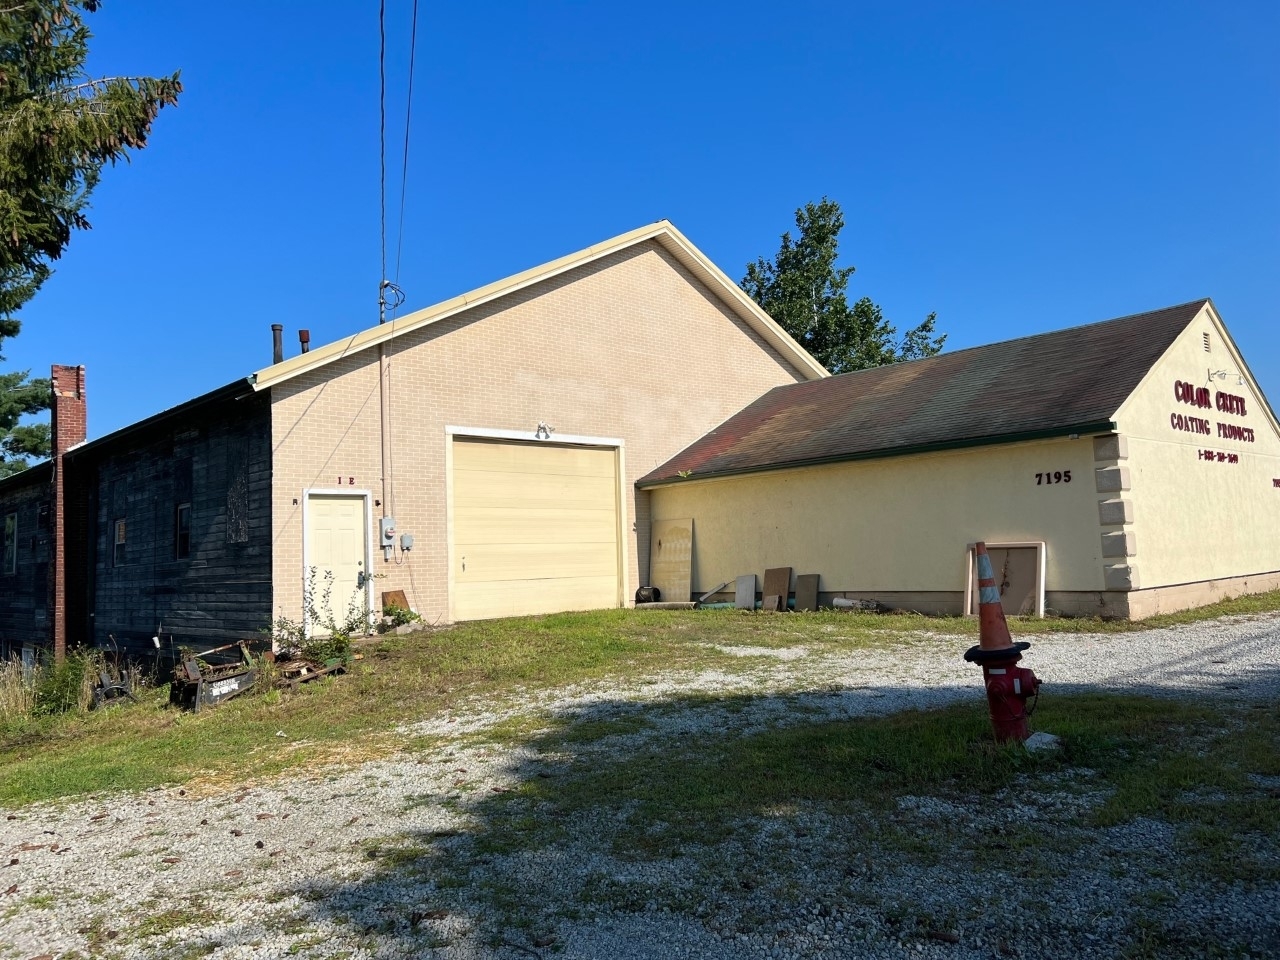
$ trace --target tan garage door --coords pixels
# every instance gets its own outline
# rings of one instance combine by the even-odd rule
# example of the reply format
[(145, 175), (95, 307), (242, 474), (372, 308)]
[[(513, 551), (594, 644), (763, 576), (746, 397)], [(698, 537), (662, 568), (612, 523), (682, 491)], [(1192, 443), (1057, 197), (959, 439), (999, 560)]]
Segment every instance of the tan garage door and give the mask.
[(472, 620), (524, 614), (617, 607), (620, 603), (619, 520), (617, 455), (614, 449), (455, 438), (453, 452), (453, 620)]

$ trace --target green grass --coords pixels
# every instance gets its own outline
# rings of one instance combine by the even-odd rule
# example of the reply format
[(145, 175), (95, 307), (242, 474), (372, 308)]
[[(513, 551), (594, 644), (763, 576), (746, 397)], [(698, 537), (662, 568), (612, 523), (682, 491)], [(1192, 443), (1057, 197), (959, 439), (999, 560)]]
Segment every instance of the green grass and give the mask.
[(138, 937), (145, 938), (161, 937), (181, 928), (193, 925), (206, 924), (216, 918), (199, 897), (190, 897), (184, 906), (170, 908), (147, 916), (137, 924), (134, 932)]
[[(439, 835), (410, 832), (378, 853), (385, 870), (398, 878), (407, 870), (430, 876), (441, 892), (465, 886), (497, 926), (546, 924), (566, 910), (640, 912), (662, 909), (703, 920), (731, 901), (744, 905), (733, 929), (750, 932), (749, 897), (765, 895), (785, 915), (812, 897), (815, 865), (832, 872), (819, 883), (826, 897), (868, 903), (890, 920), (896, 908), (875, 895), (877, 875), (909, 865), (924, 871), (1000, 871), (1029, 891), (1020, 909), (1034, 912), (1038, 890), (1051, 890), (1066, 869), (1133, 877), (1133, 901), (1117, 900), (1115, 908), (1136, 919), (1126, 939), (1131, 956), (1192, 956), (1204, 937), (1166, 922), (1170, 887), (1209, 895), (1224, 884), (1254, 885), (1280, 882), (1276, 861), (1280, 811), (1267, 785), (1280, 765), (1280, 713), (1237, 704), (1206, 704), (1128, 695), (1064, 694), (1043, 697), (1034, 723), (1062, 737), (1061, 751), (1041, 755), (994, 743), (982, 699), (942, 709), (830, 721), (785, 712), (787, 726), (742, 733), (731, 723), (711, 723), (695, 737), (662, 734), (664, 720), (714, 710), (718, 716), (758, 715), (759, 697), (696, 694), (664, 702), (648, 726), (634, 730), (628, 713), (617, 719), (551, 717), (515, 736), (532, 758), (515, 791), (463, 800), (468, 825)], [(596, 846), (637, 867), (585, 875), (575, 892), (535, 911), (508, 889), (523, 878), (519, 865), (561, 855), (568, 845)], [(1174, 850), (1152, 849), (1152, 856), (1115, 855), (1112, 833), (1141, 818), (1168, 825)], [(908, 938), (952, 926), (956, 918), (919, 915), (904, 904), (899, 921)], [(1067, 801), (1036, 816), (1007, 814), (1016, 798)], [(620, 744), (617, 733), (638, 735)]]
[[(1225, 616), (1256, 615), (1280, 611), (1280, 590), (1228, 599), (1204, 607), (1153, 616), (1142, 620), (1125, 620), (1078, 617), (1006, 617), (1012, 634), (1016, 635), (1100, 633), (1128, 633), (1201, 622)], [(978, 635), (978, 621), (972, 617), (930, 617), (914, 614), (878, 614), (850, 613), (846, 614), (820, 614), (816, 616), (834, 616), (838, 620), (846, 618), (860, 629), (875, 629), (868, 621), (894, 625), (900, 630), (922, 631), (938, 634)]]
[[(37, 718), (0, 727), (0, 802), (10, 805), (87, 793), (186, 783), (194, 779), (261, 777), (320, 762), (376, 756), (397, 748), (389, 732), (402, 723), (440, 714), (463, 697), (507, 694), (514, 688), (538, 688), (720, 660), (722, 656), (688, 641), (689, 625), (650, 612), (609, 611), (467, 624), (451, 629), (380, 640), (364, 648), (365, 656), (346, 677), (305, 685), (293, 696), (246, 695), (195, 716), (168, 708), (163, 690), (140, 704), (94, 713)], [(290, 749), (301, 740), (306, 748)]]
[[(937, 635), (972, 635), (977, 631), (974, 619), (834, 612), (788, 615), (719, 611), (639, 611), (617, 610), (470, 623), (447, 629), (378, 639), (362, 647), (366, 657), (345, 676), (304, 685), (295, 695), (250, 694), (195, 716), (169, 708), (164, 688), (143, 698), (144, 702), (92, 713), (39, 717), (10, 717), (0, 722), (0, 804), (14, 805), (91, 793), (203, 782), (230, 783), (328, 763), (353, 763), (416, 746), (393, 731), (402, 724), (441, 715), (465, 698), (503, 698), (521, 690), (533, 691), (611, 678), (635, 678), (680, 668), (752, 669), (753, 658), (732, 657), (717, 646), (806, 647), (817, 653), (887, 647), (898, 642), (938, 643)], [(1203, 610), (1160, 618), (1139, 625), (1095, 620), (1011, 619), (1013, 632), (1126, 631), (1232, 613), (1243, 614), (1280, 609), (1280, 592), (1228, 601)], [(638, 715), (591, 728), (558, 731), (560, 739), (638, 732), (647, 722)], [(537, 732), (543, 718), (518, 716), (503, 727), (477, 736), (512, 743)]]
[[(1064, 738), (1060, 753), (1038, 754), (993, 743), (983, 702), (930, 711), (795, 725), (742, 736), (733, 733), (703, 734), (690, 743), (656, 740), (618, 755), (587, 753), (545, 777), (529, 776), (516, 792), (483, 801), (473, 812), (485, 825), (476, 847), (489, 852), (535, 849), (557, 842), (604, 811), (626, 812), (606, 817), (615, 853), (662, 860), (691, 846), (724, 841), (747, 820), (783, 816), (804, 808), (890, 820), (902, 797), (932, 797), (961, 804), (1014, 787), (1031, 793), (1058, 791), (1075, 770), (1091, 771), (1084, 783), (1106, 798), (1074, 820), (1082, 830), (1106, 829), (1144, 816), (1176, 824), (1183, 846), (1209, 875), (1240, 880), (1280, 879), (1250, 852), (1251, 838), (1280, 836), (1280, 807), (1250, 780), (1250, 775), (1271, 776), (1280, 762), (1280, 719), (1275, 713), (1142, 697), (1082, 693), (1045, 699), (1036, 722)], [(1010, 825), (995, 837), (985, 832), (959, 831), (953, 838), (978, 861), (1043, 848), (1060, 852), (1083, 840)], [(569, 728), (532, 736), (527, 745), (554, 751), (591, 743), (590, 732), (608, 733), (585, 723), (579, 737)], [(903, 852), (928, 858), (940, 849), (936, 840), (903, 833), (895, 842)]]
[[(742, 661), (716, 651), (713, 644), (863, 647), (891, 643), (901, 632), (895, 618), (850, 618), (832, 613), (803, 617), (760, 616), (732, 611), (683, 612), (614, 610), (468, 623), (449, 629), (379, 639), (363, 647), (365, 657), (345, 676), (303, 686), (295, 695), (250, 694), (195, 716), (169, 708), (164, 687), (141, 703), (94, 713), (16, 719), (0, 724), (0, 803), (12, 805), (106, 791), (269, 776), (317, 763), (354, 761), (387, 754), (402, 746), (392, 731), (403, 723), (438, 715), (465, 697), (503, 696), (517, 689), (539, 689), (681, 668), (736, 665)], [(839, 625), (839, 637), (824, 628)]]

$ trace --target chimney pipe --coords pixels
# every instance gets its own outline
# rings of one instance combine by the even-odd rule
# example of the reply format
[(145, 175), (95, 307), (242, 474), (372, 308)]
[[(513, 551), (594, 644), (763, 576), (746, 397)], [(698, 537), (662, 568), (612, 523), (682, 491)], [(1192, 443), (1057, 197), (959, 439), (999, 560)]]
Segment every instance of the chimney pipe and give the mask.
[(51, 406), (51, 460), (53, 468), (51, 517), (53, 540), (51, 551), (53, 564), (48, 576), (49, 599), (52, 616), (52, 638), (55, 663), (62, 663), (65, 657), (69, 630), (68, 599), (74, 604), (75, 591), (68, 589), (67, 576), (69, 544), (75, 543), (71, 530), (88, 530), (82, 495), (78, 497), (74, 485), (69, 496), (64, 455), (68, 450), (85, 440), (87, 435), (87, 412), (85, 396), (85, 367), (52, 364), (50, 376), (52, 389)]
[(282, 339), (283, 325), (278, 323), (272, 324), (273, 342), (273, 363), (277, 364), (282, 362), (284, 358), (283, 353), (283, 344)]
[(298, 332), (298, 336), (301, 348), (301, 352), (305, 354), (309, 351), (310, 337), (309, 329), (300, 329)]
[(52, 399), (51, 414), (51, 454), (56, 458), (73, 447), (85, 441), (87, 434), (87, 410), (85, 396), (85, 367), (53, 364), (51, 368)]

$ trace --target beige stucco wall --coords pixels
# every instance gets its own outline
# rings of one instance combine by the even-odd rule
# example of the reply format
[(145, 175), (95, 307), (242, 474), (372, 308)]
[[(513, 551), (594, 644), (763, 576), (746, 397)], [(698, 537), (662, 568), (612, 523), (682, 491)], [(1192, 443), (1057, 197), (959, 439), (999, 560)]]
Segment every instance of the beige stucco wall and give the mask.
[[(399, 532), (415, 535), (415, 550), (389, 563), (374, 549), (375, 590), (405, 589), (411, 604), (429, 620), (447, 620), (446, 426), (522, 431), (531, 438), (539, 420), (551, 424), (558, 434), (624, 439), (628, 594), (639, 585), (638, 568), (647, 564), (648, 498), (634, 495), (634, 481), (772, 387), (803, 378), (655, 242), (648, 241), (491, 303), (397, 338), (390, 346), (391, 424), (395, 513)], [(370, 349), (272, 387), (273, 454), (274, 608), (297, 617), (302, 603), (304, 490), (335, 487), (382, 497), (377, 349)]]
[[(965, 590), (966, 544), (979, 540), (994, 542), (1046, 541), (1046, 584), (1049, 591), (1102, 591), (1103, 571), (1091, 438), (1017, 443), (935, 454), (825, 465), (701, 481), (693, 479), (650, 491), (655, 519), (694, 518), (694, 588), (706, 590), (746, 572), (761, 576), (768, 567), (791, 566), (796, 573), (819, 573), (822, 593), (917, 593)], [(1036, 473), (1071, 470), (1071, 482), (1036, 485)]]
[[(1235, 578), (1280, 570), (1280, 467), (1280, 434), (1255, 384), (1251, 382), (1219, 319), (1208, 306), (1163, 356), (1117, 414), (1118, 429), (1127, 441), (1131, 489), (1124, 496), (1131, 500), (1136, 551), (1130, 559), (1137, 570), (1140, 589)], [(1207, 410), (1181, 401), (1174, 395), (1177, 380), (1208, 389), (1212, 404)], [(1174, 429), (1171, 414), (1208, 420), (1211, 432), (1208, 436)], [(1215, 394), (1220, 392), (1245, 398), (1245, 415), (1218, 411)], [(1217, 423), (1253, 428), (1254, 442), (1218, 437)], [(1239, 455), (1239, 463), (1206, 462), (1197, 456), (1201, 450)], [(1227, 379), (1208, 381), (1208, 371), (1227, 370)], [(1210, 335), (1210, 351), (1205, 351), (1203, 334)], [(1237, 384), (1237, 374), (1245, 378), (1244, 385)]]

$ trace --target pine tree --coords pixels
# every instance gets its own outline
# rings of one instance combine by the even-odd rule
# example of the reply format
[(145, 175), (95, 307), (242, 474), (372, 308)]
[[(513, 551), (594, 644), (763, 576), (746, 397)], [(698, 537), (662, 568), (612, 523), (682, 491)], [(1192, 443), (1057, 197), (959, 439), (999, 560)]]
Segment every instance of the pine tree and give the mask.
[(49, 379), (28, 379), (28, 372), (0, 373), (0, 478), (26, 469), (28, 457), (48, 457), (50, 445), (50, 428), (48, 423), (20, 424), (19, 420), (24, 415), (38, 413), (50, 407), (51, 387)]
[(865, 296), (850, 307), (845, 292), (854, 267), (836, 267), (839, 234), (845, 223), (839, 204), (824, 197), (818, 204), (810, 203), (795, 212), (799, 238), (793, 241), (790, 232), (782, 234), (780, 251), (772, 261), (761, 258), (749, 265), (740, 287), (830, 372), (840, 373), (934, 355), (940, 352), (947, 335), (935, 335), (936, 314), (931, 314), (920, 324), (897, 339), (896, 330), (884, 317), (880, 307)]
[[(51, 275), (50, 262), (59, 258), (69, 242), (73, 230), (90, 228), (84, 212), (103, 167), (145, 146), (152, 123), (162, 107), (175, 104), (182, 87), (177, 74), (163, 78), (123, 77), (92, 78), (85, 71), (90, 35), (82, 16), (99, 8), (99, 0), (12, 0), (0, 12), (0, 346), (21, 329), (16, 314)], [(25, 457), (48, 455), (48, 428), (18, 426), (18, 417), (49, 408), (49, 381), (13, 373), (0, 375), (0, 477), (26, 467)]]

